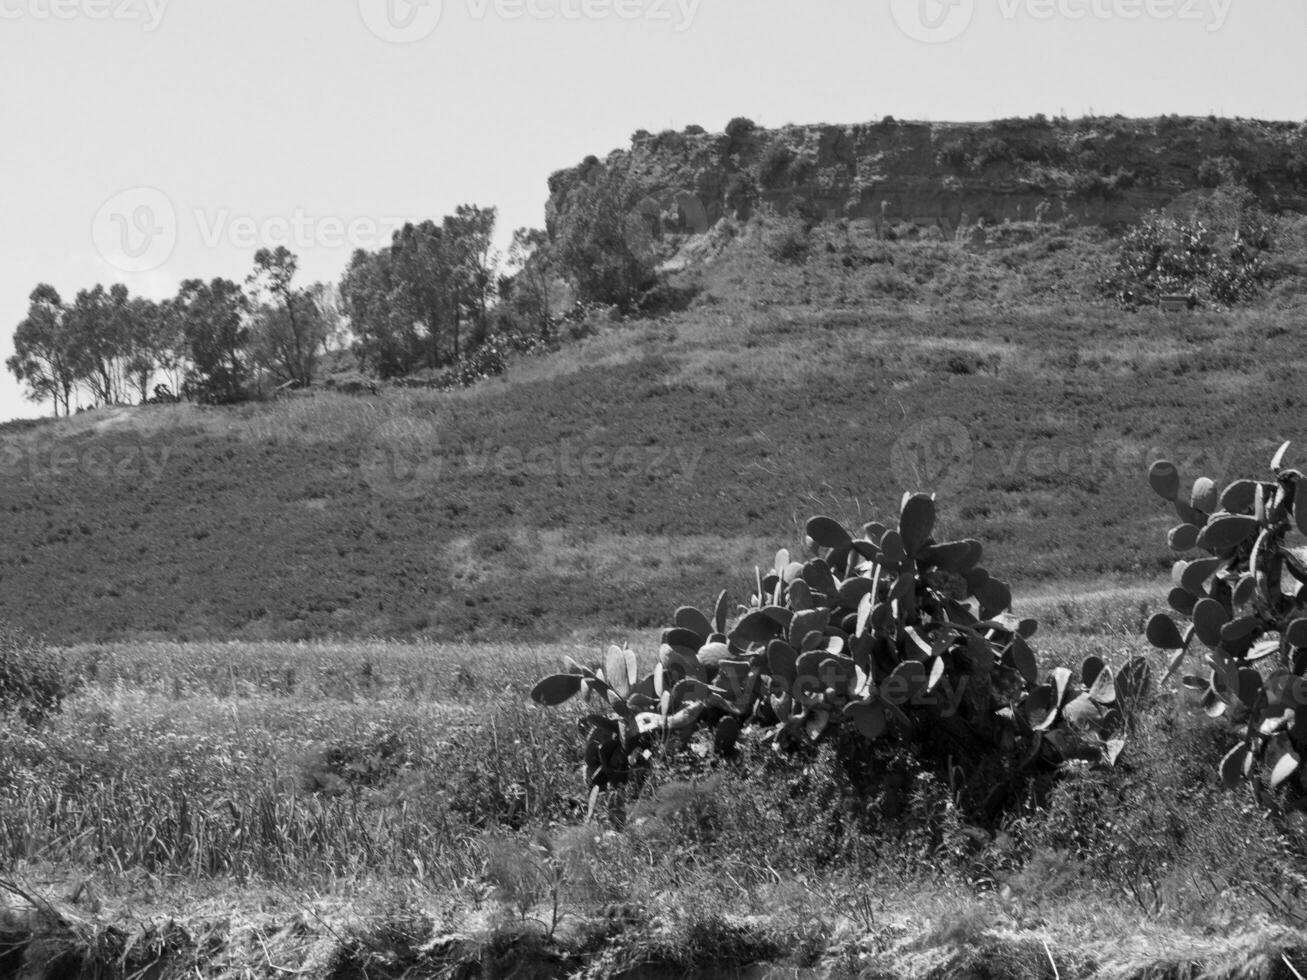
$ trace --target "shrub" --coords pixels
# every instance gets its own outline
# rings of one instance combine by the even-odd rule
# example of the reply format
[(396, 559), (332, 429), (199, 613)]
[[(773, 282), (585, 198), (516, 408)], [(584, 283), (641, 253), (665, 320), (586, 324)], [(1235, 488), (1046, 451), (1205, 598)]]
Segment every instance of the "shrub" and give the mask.
[(1262, 252), (1269, 243), (1269, 234), (1252, 226), (1235, 228), (1226, 240), (1201, 219), (1189, 223), (1159, 212), (1151, 212), (1122, 236), (1115, 269), (1100, 281), (1100, 289), (1128, 307), (1154, 303), (1164, 294), (1187, 294), (1194, 299), (1230, 305), (1249, 298), (1259, 290), (1265, 275)]
[(946, 144), (937, 152), (936, 159), (937, 166), (950, 168), (958, 172), (965, 172), (969, 165), (969, 155), (966, 145), (961, 141), (953, 141)]
[(1013, 153), (1009, 144), (1004, 140), (998, 137), (989, 137), (981, 142), (976, 153), (974, 162), (976, 168), (982, 170), (992, 164), (1012, 162)]
[(1242, 171), (1239, 163), (1231, 157), (1220, 157), (1216, 158), (1205, 158), (1199, 166), (1197, 172), (1197, 178), (1200, 185), (1204, 187), (1213, 189), (1224, 185), (1236, 185), (1242, 182)]
[(1298, 149), (1288, 162), (1287, 171), (1290, 177), (1298, 186), (1307, 188), (1307, 152)]
[(1149, 470), (1152, 489), (1172, 504), (1182, 523), (1170, 531), (1167, 544), (1177, 556), (1204, 551), (1198, 558), (1177, 560), (1173, 570), (1174, 587), (1168, 598), (1172, 609), (1192, 622), (1183, 634), (1168, 614), (1160, 613), (1147, 624), (1150, 643), (1172, 654), (1168, 677), (1182, 669), (1196, 640), (1205, 647), (1203, 675), (1185, 675), (1184, 686), (1201, 693), (1203, 710), (1214, 719), (1231, 714), (1240, 726), (1241, 738), (1220, 763), (1221, 777), (1229, 787), (1250, 781), (1259, 797), (1269, 805), (1276, 790), (1291, 809), (1307, 810), (1307, 768), (1300, 763), (1307, 752), (1307, 555), (1307, 484), (1301, 471), (1286, 467), (1287, 442), (1271, 461), (1272, 480), (1238, 480), (1222, 490), (1208, 477), (1197, 478), (1190, 493), (1182, 495), (1180, 474), (1172, 462), (1160, 461)]
[(663, 634), (658, 665), (641, 678), (633, 652), (611, 646), (602, 666), (587, 667), (569, 660), (570, 672), (544, 678), (532, 692), (535, 702), (558, 706), (583, 692), (609, 710), (583, 718), (585, 773), (593, 792), (644, 780), (654, 761), (692, 747), (692, 756), (734, 758), (740, 753), (763, 768), (776, 753), (810, 759), (821, 745), (835, 745), (847, 783), (864, 795), (877, 795), (892, 816), (905, 811), (909, 777), (930, 777), (961, 810), (990, 821), (1021, 797), (1029, 780), (1043, 778), (1071, 759), (1111, 767), (1122, 750), (1127, 711), (1151, 685), (1146, 661), (1131, 661), (1117, 678), (1100, 658), (1089, 657), (1076, 675), (1061, 666), (1042, 676), (1030, 640), (1038, 624), (1010, 615), (1011, 589), (980, 566), (983, 548), (976, 540), (936, 542), (934, 498), (923, 494), (906, 495), (895, 528), (872, 522), (856, 537), (833, 519), (815, 516), (806, 526), (809, 561), (798, 561), (781, 549), (768, 573), (756, 572), (756, 592), (736, 611), (724, 592), (710, 613), (683, 606)]
[(727, 125), (725, 131), (726, 135), (733, 141), (746, 136), (754, 132), (758, 128), (752, 119), (744, 117), (734, 117)]
[(727, 180), (724, 195), (727, 206), (738, 214), (747, 215), (757, 197), (757, 188), (752, 179), (746, 173), (734, 173)]
[(66, 664), (42, 643), (19, 629), (0, 622), (0, 714), (15, 713), (30, 725), (40, 724), (47, 716), (60, 710), (64, 699), (76, 690), (76, 682), (69, 674)]
[(448, 369), (433, 382), (433, 387), (440, 390), (448, 390), (469, 387), (479, 382), (506, 373), (510, 353), (534, 354), (547, 349), (548, 344), (532, 334), (517, 333), (512, 335), (493, 335), (471, 352), (462, 356), (456, 364)]
[(777, 142), (768, 147), (759, 164), (759, 182), (763, 187), (774, 188), (780, 186), (782, 179), (787, 176), (789, 167), (795, 159), (795, 152), (783, 143)]
[(775, 261), (800, 264), (807, 259), (811, 246), (810, 235), (803, 222), (797, 218), (781, 219), (778, 224), (767, 231), (764, 241), (764, 249), (767, 255)]

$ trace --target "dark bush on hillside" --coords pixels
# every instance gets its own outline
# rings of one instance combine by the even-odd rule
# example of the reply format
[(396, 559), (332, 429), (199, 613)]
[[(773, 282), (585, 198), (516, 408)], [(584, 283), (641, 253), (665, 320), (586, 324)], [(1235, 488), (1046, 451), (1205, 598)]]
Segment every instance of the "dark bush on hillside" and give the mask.
[(958, 172), (965, 172), (969, 165), (969, 156), (967, 148), (962, 141), (953, 141), (944, 145), (936, 154), (936, 162), (938, 166), (950, 168)]
[(668, 128), (656, 135), (651, 144), (655, 151), (669, 152), (673, 153), (681, 151), (685, 145), (685, 137), (679, 132)]
[(547, 348), (546, 344), (535, 337), (524, 333), (510, 336), (497, 335), (489, 338), (472, 352), (461, 357), (457, 364), (445, 371), (434, 383), (433, 387), (439, 390), (449, 390), (471, 386), (481, 381), (504, 374), (507, 369), (510, 353), (536, 353)]
[(697, 285), (680, 285), (661, 280), (640, 298), (637, 308), (638, 313), (646, 317), (657, 317), (686, 310), (701, 292), (701, 287)]
[(754, 182), (746, 173), (735, 173), (728, 178), (725, 190), (725, 200), (728, 207), (739, 215), (747, 216), (757, 198), (757, 188)]
[(1236, 185), (1242, 183), (1242, 171), (1239, 163), (1231, 157), (1205, 158), (1198, 168), (1197, 174), (1198, 182), (1205, 188), (1215, 188), (1225, 185)]
[(770, 188), (780, 187), (797, 155), (789, 147), (782, 143), (773, 143), (764, 154), (759, 165), (759, 181), (762, 186)]
[(743, 117), (735, 117), (726, 126), (725, 132), (728, 137), (733, 140), (750, 134), (755, 131), (757, 127), (753, 120)]
[(769, 257), (778, 262), (801, 264), (807, 259), (811, 248), (811, 234), (799, 218), (786, 218), (768, 230), (764, 239), (764, 250)]
[(0, 622), (0, 714), (16, 714), (30, 725), (36, 725), (61, 709), (63, 700), (74, 692), (76, 683), (68, 674), (66, 665), (42, 643), (19, 629)]
[(1287, 170), (1290, 177), (1299, 187), (1307, 187), (1307, 152), (1301, 151), (1296, 152), (1287, 165)]
[(1254, 226), (1236, 227), (1227, 239), (1201, 219), (1192, 224), (1159, 212), (1151, 212), (1122, 237), (1115, 269), (1099, 283), (1103, 291), (1128, 307), (1155, 304), (1162, 295), (1187, 295), (1196, 301), (1228, 306), (1248, 299), (1260, 291), (1265, 275), (1263, 252), (1269, 244), (1269, 233)]
[(981, 143), (975, 155), (974, 164), (977, 169), (983, 169), (993, 164), (1012, 162), (1013, 153), (1009, 144), (1004, 140), (998, 137), (990, 137)]

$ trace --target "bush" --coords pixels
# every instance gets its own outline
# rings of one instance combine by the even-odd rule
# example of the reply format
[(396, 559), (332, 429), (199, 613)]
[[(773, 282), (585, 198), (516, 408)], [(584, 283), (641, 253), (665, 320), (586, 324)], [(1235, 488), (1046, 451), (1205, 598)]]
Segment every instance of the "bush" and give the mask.
[(533, 354), (547, 349), (547, 343), (532, 335), (520, 333), (509, 335), (493, 335), (471, 352), (462, 356), (456, 364), (447, 370), (434, 381), (433, 387), (439, 390), (450, 390), (469, 387), (483, 380), (505, 374), (510, 353)]
[(1250, 217), (1221, 235), (1200, 218), (1188, 223), (1159, 212), (1151, 212), (1123, 235), (1115, 269), (1100, 281), (1100, 288), (1127, 307), (1154, 304), (1164, 294), (1186, 294), (1196, 300), (1231, 305), (1250, 297), (1260, 290), (1265, 274), (1262, 252), (1270, 244), (1269, 234)]
[(15, 713), (30, 725), (40, 724), (47, 716), (60, 710), (64, 699), (75, 691), (76, 684), (62, 659), (48, 650), (44, 644), (20, 630), (5, 624), (0, 624), (0, 714)]
[(784, 144), (778, 142), (771, 145), (764, 154), (759, 165), (759, 182), (763, 187), (773, 188), (779, 186), (786, 175), (791, 164), (795, 159), (795, 152)]
[(936, 159), (937, 166), (950, 168), (958, 172), (965, 172), (969, 165), (969, 155), (966, 145), (961, 141), (953, 141), (946, 144), (937, 152)]
[(982, 170), (992, 164), (1007, 163), (1012, 161), (1013, 153), (1009, 144), (1004, 140), (998, 137), (991, 137), (984, 140), (979, 146), (974, 161), (976, 169)]
[(1236, 185), (1242, 183), (1242, 171), (1238, 162), (1231, 157), (1205, 158), (1197, 169), (1197, 180), (1202, 187), (1214, 189), (1226, 185)]
[(778, 262), (801, 264), (807, 259), (811, 246), (810, 236), (802, 221), (796, 218), (783, 219), (776, 227), (769, 229), (764, 240), (764, 250), (769, 257)]
[(1307, 748), (1307, 593), (1301, 586), (1307, 579), (1307, 476), (1284, 463), (1290, 446), (1286, 442), (1271, 462), (1273, 481), (1239, 480), (1222, 489), (1210, 478), (1200, 476), (1186, 494), (1175, 464), (1159, 460), (1148, 473), (1152, 488), (1173, 506), (1181, 523), (1169, 532), (1168, 545), (1176, 557), (1199, 552), (1195, 558), (1176, 562), (1169, 602), (1174, 611), (1192, 622), (1183, 634), (1168, 613), (1158, 613), (1146, 626), (1149, 642), (1172, 655), (1171, 674), (1181, 670), (1197, 640), (1204, 649), (1201, 674), (1184, 676), (1184, 685), (1201, 695), (1203, 708), (1211, 718), (1231, 717), (1240, 728), (1240, 738), (1219, 765), (1221, 777), (1232, 788), (1248, 781), (1263, 802), (1274, 807), (1276, 793), (1292, 810), (1307, 810), (1307, 768), (1301, 764)]
[(753, 120), (743, 117), (735, 117), (727, 124), (725, 132), (728, 137), (733, 141), (746, 136), (754, 132), (758, 128)]
[[(583, 693), (612, 710), (582, 720), (586, 777), (595, 800), (603, 789), (644, 784), (657, 760), (743, 757), (747, 768), (765, 776), (777, 754), (812, 764), (823, 747), (835, 751), (844, 786), (862, 801), (875, 801), (891, 820), (918, 812), (913, 787), (947, 787), (947, 797), (930, 790), (927, 801), (951, 800), (956, 812), (988, 825), (1071, 762), (1111, 768), (1121, 751), (1136, 706), (1150, 695), (1151, 677), (1146, 660), (1132, 660), (1116, 676), (1100, 657), (1088, 657), (1076, 673), (1061, 666), (1042, 675), (1030, 639), (1038, 624), (1011, 615), (1011, 589), (980, 566), (983, 548), (976, 540), (937, 542), (934, 498), (909, 493), (892, 528), (873, 521), (854, 533), (827, 517), (815, 517), (806, 524), (806, 563), (782, 548), (768, 573), (756, 572), (756, 592), (737, 608), (723, 592), (710, 613), (683, 606), (663, 634), (657, 668), (642, 678), (632, 651), (611, 646), (602, 666), (591, 668), (569, 661), (571, 672), (544, 678), (531, 697), (546, 707), (562, 704)], [(701, 796), (677, 794), (677, 808), (693, 810), (697, 825), (705, 827)]]

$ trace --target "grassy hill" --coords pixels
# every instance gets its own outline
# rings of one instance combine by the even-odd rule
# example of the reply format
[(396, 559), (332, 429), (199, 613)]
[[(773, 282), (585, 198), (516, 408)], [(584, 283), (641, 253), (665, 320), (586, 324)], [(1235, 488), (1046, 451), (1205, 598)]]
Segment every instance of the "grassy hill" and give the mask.
[(228, 409), (184, 406), (100, 410), (60, 422), (9, 424), (0, 435), (0, 616), (63, 642), (149, 637), (271, 639), (353, 636), (544, 639), (660, 626), (681, 601), (705, 602), (723, 586), (745, 595), (753, 568), (781, 546), (797, 547), (800, 522), (819, 511), (856, 521), (890, 513), (905, 487), (939, 490), (946, 529), (989, 541), (988, 566), (1022, 586), (1018, 596), (1151, 581), (1170, 567), (1162, 533), (1174, 520), (1147, 491), (1144, 474), (1151, 458), (1173, 457), (1187, 476), (1231, 477), (1257, 471), (1285, 438), (1306, 446), (1300, 225), (1285, 224), (1283, 265), (1267, 296), (1241, 312), (1127, 313), (1099, 298), (1093, 284), (1111, 262), (1112, 239), (1097, 227), (1010, 222), (960, 241), (925, 233), (889, 241), (868, 222), (825, 223), (810, 231), (784, 218), (725, 224), (687, 247), (672, 283), (695, 299), (682, 311), (655, 319), (591, 323), (592, 335), (514, 365), (507, 376), (455, 394), (389, 390), (379, 397), (330, 395)]

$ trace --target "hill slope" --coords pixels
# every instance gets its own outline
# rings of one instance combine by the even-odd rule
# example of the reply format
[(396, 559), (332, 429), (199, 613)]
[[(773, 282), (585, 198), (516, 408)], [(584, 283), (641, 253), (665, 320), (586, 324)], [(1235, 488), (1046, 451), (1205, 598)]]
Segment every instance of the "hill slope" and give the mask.
[(456, 394), (389, 390), (379, 398), (334, 395), (232, 409), (185, 406), (102, 410), (59, 422), (0, 427), (0, 615), (63, 642), (140, 637), (260, 639), (358, 635), (545, 638), (661, 625), (682, 601), (707, 602), (723, 586), (745, 596), (753, 568), (781, 546), (798, 547), (798, 524), (815, 511), (861, 521), (890, 513), (905, 487), (938, 490), (947, 531), (980, 537), (991, 547), (987, 565), (1031, 593), (1159, 578), (1170, 565), (1162, 534), (1174, 521), (1145, 488), (1146, 463), (1162, 455), (1178, 460), (1185, 475), (1224, 478), (1260, 472), (1275, 445), (1290, 438), (1306, 448), (1300, 223), (1281, 230), (1294, 247), (1269, 295), (1240, 313), (1128, 314), (1098, 298), (1093, 284), (1111, 262), (1113, 240), (1103, 229), (1066, 222), (1006, 222), (969, 237), (888, 240), (872, 220), (830, 222), (808, 232), (783, 219), (724, 222), (682, 249), (674, 285), (697, 297), (688, 309), (656, 320), (591, 323), (596, 332), (550, 355), (518, 362), (505, 377)]

